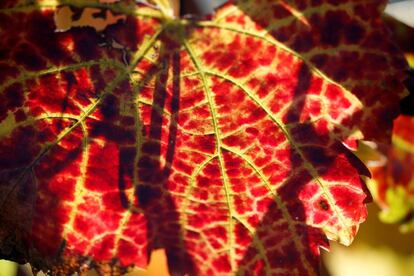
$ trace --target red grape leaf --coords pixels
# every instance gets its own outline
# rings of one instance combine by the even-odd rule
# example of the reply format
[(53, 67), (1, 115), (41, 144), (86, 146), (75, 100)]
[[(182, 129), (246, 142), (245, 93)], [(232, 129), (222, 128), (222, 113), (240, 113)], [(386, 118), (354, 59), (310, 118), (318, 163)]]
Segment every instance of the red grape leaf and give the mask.
[(372, 173), (372, 179), (368, 179), (368, 185), (372, 193), (375, 200), (381, 208), (380, 218), (385, 222), (390, 223), (400, 223), (402, 232), (412, 231), (414, 228), (414, 221), (413, 217), (414, 213), (414, 136), (412, 135), (414, 131), (414, 118), (409, 116), (401, 115), (395, 120), (392, 141), (392, 145), (381, 145), (374, 154), (380, 154), (380, 158), (372, 158), (372, 155), (369, 156), (367, 163)]
[[(146, 267), (149, 253), (156, 248), (166, 248), (170, 271), (179, 274), (219, 275), (232, 273), (250, 274), (254, 273), (312, 275), (317, 273), (319, 248), (328, 247), (327, 238), (350, 244), (366, 214), (364, 202), (366, 194), (359, 175), (367, 173), (365, 167), (344, 144), (353, 147), (358, 138), (386, 140), (389, 126), (387, 119), (395, 117), (399, 100), (405, 92), (400, 80), (406, 65), (393, 44), (379, 18), (384, 1), (314, 1), (308, 5), (301, 1), (237, 1), (224, 5), (206, 21), (175, 20), (156, 9), (124, 0), (112, 5), (91, 1), (15, 1), (0, 3), (0, 69), (0, 165), (1, 204), (0, 255), (5, 258), (31, 262), (33, 266), (64, 274), (97, 265), (99, 270), (122, 270), (131, 265)], [(108, 26), (99, 34), (92, 28), (73, 28), (66, 32), (55, 32), (54, 13), (62, 4), (71, 4), (73, 10), (92, 7), (126, 16), (125, 22)], [(375, 119), (383, 125), (379, 133)]]

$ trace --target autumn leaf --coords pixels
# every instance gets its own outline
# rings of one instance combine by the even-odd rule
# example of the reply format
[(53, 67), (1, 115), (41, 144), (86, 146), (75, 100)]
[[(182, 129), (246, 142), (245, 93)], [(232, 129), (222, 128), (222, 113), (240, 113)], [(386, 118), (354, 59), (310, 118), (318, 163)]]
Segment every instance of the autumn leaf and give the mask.
[[(413, 218), (414, 206), (414, 176), (413, 172), (414, 164), (414, 143), (412, 132), (414, 129), (414, 104), (414, 70), (410, 69), (404, 82), (410, 94), (401, 101), (401, 114), (394, 122), (392, 144), (360, 143), (357, 154), (368, 166), (372, 174), (372, 179), (366, 179), (369, 188), (376, 202), (381, 209), (380, 216), (381, 221), (388, 223), (399, 224), (400, 231), (405, 233), (414, 229), (414, 222)], [(410, 39), (414, 33), (413, 29), (396, 20), (386, 17), (386, 23), (395, 35), (396, 41), (402, 50), (404, 50), (406, 59), (412, 69), (414, 65), (412, 51), (413, 51), (412, 44)]]
[[(103, 274), (121, 273), (131, 266), (145, 268), (150, 252), (158, 248), (165, 248), (170, 271), (174, 274), (224, 275), (235, 274), (317, 275), (319, 248), (328, 248), (327, 238), (349, 245), (366, 216), (365, 201), (367, 197), (360, 175), (368, 174), (365, 167), (350, 151), (361, 138), (382, 141), (389, 139), (391, 120), (397, 115), (399, 99), (406, 94), (401, 81), (406, 65), (403, 57), (392, 43), (380, 17), (385, 1), (312, 1), (312, 5), (301, 1), (236, 1), (227, 3), (207, 19), (198, 21), (172, 18), (166, 1), (154, 1), (150, 6), (126, 0), (111, 4), (94, 1), (10, 1), (0, 3), (0, 69), (0, 177), (1, 201), (0, 256), (21, 262), (29, 261), (36, 269), (49, 269), (53, 274), (66, 274), (95, 267)], [(92, 7), (94, 16), (122, 18), (99, 31), (95, 26), (79, 23), (84, 11)], [(71, 9), (71, 28), (57, 33), (54, 17), (62, 9)], [(152, 6), (164, 2), (160, 9)]]

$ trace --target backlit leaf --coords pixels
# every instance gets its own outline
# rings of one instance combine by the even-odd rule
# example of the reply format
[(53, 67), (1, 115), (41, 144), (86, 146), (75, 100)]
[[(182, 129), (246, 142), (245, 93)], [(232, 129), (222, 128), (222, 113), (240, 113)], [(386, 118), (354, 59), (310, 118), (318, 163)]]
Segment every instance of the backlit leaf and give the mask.
[[(133, 265), (145, 268), (152, 249), (165, 248), (170, 271), (177, 274), (222, 275), (237, 273), (241, 274), (312, 275), (317, 274), (319, 247), (328, 248), (327, 238), (350, 244), (366, 214), (364, 185), (360, 179), (360, 174), (367, 174), (365, 167), (350, 151), (357, 139), (387, 140), (391, 120), (397, 115), (399, 99), (405, 94), (401, 81), (406, 64), (380, 20), (384, 1), (237, 1), (222, 6), (208, 21), (173, 20), (165, 6), (160, 10), (150, 5), (136, 5), (133, 0), (109, 4), (97, 1), (22, 1), (1, 1), (0, 20), (0, 178), (1, 203), (0, 256), (66, 275), (96, 265), (103, 274), (118, 273)], [(94, 17), (122, 16), (120, 22), (103, 27), (100, 33), (94, 24), (80, 24), (79, 20), (85, 9), (101, 9)], [(55, 13), (63, 8), (72, 10), (70, 30), (56, 33)]]

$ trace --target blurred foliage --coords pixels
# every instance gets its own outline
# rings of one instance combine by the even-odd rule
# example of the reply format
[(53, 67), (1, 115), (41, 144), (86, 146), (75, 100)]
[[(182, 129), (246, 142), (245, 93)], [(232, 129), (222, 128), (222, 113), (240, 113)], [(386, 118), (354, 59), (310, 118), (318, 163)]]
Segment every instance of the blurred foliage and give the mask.
[(397, 225), (385, 224), (379, 220), (378, 216), (379, 212), (379, 208), (374, 204), (370, 204), (368, 209), (369, 213), (368, 220), (362, 224), (357, 237), (352, 245), (347, 248), (336, 243), (332, 243), (331, 252), (323, 254), (324, 262), (329, 273), (328, 275), (336, 276), (414, 276), (414, 233), (406, 234), (401, 233)]
[(17, 269), (17, 264), (13, 262), (4, 260), (0, 260), (0, 276), (7, 276), (16, 275)]

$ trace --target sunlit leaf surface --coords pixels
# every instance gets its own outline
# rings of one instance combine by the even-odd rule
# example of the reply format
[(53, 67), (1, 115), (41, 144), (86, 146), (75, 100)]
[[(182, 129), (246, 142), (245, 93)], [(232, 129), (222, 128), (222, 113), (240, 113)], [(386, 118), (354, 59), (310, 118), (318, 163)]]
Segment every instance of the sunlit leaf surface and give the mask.
[[(2, 257), (32, 263), (33, 267), (47, 269), (65, 275), (94, 266), (104, 274), (118, 273), (133, 265), (145, 268), (150, 251), (157, 248), (165, 248), (170, 271), (179, 274), (217, 275), (238, 274), (315, 275), (317, 271), (320, 247), (328, 248), (327, 238), (350, 244), (366, 214), (365, 204), (366, 194), (359, 175), (367, 173), (365, 167), (350, 151), (358, 138), (387, 141), (392, 118), (398, 113), (398, 101), (405, 94), (401, 82), (405, 61), (388, 37), (388, 33), (379, 19), (385, 1), (234, 1), (223, 6), (207, 21), (174, 20), (161, 10), (127, 1), (111, 4), (94, 1), (9, 1), (0, 1), (0, 157), (1, 203), (0, 252)], [(91, 7), (94, 19), (112, 17), (110, 24), (102, 29), (80, 20)], [(55, 29), (54, 14), (70, 8), (69, 27)]]

